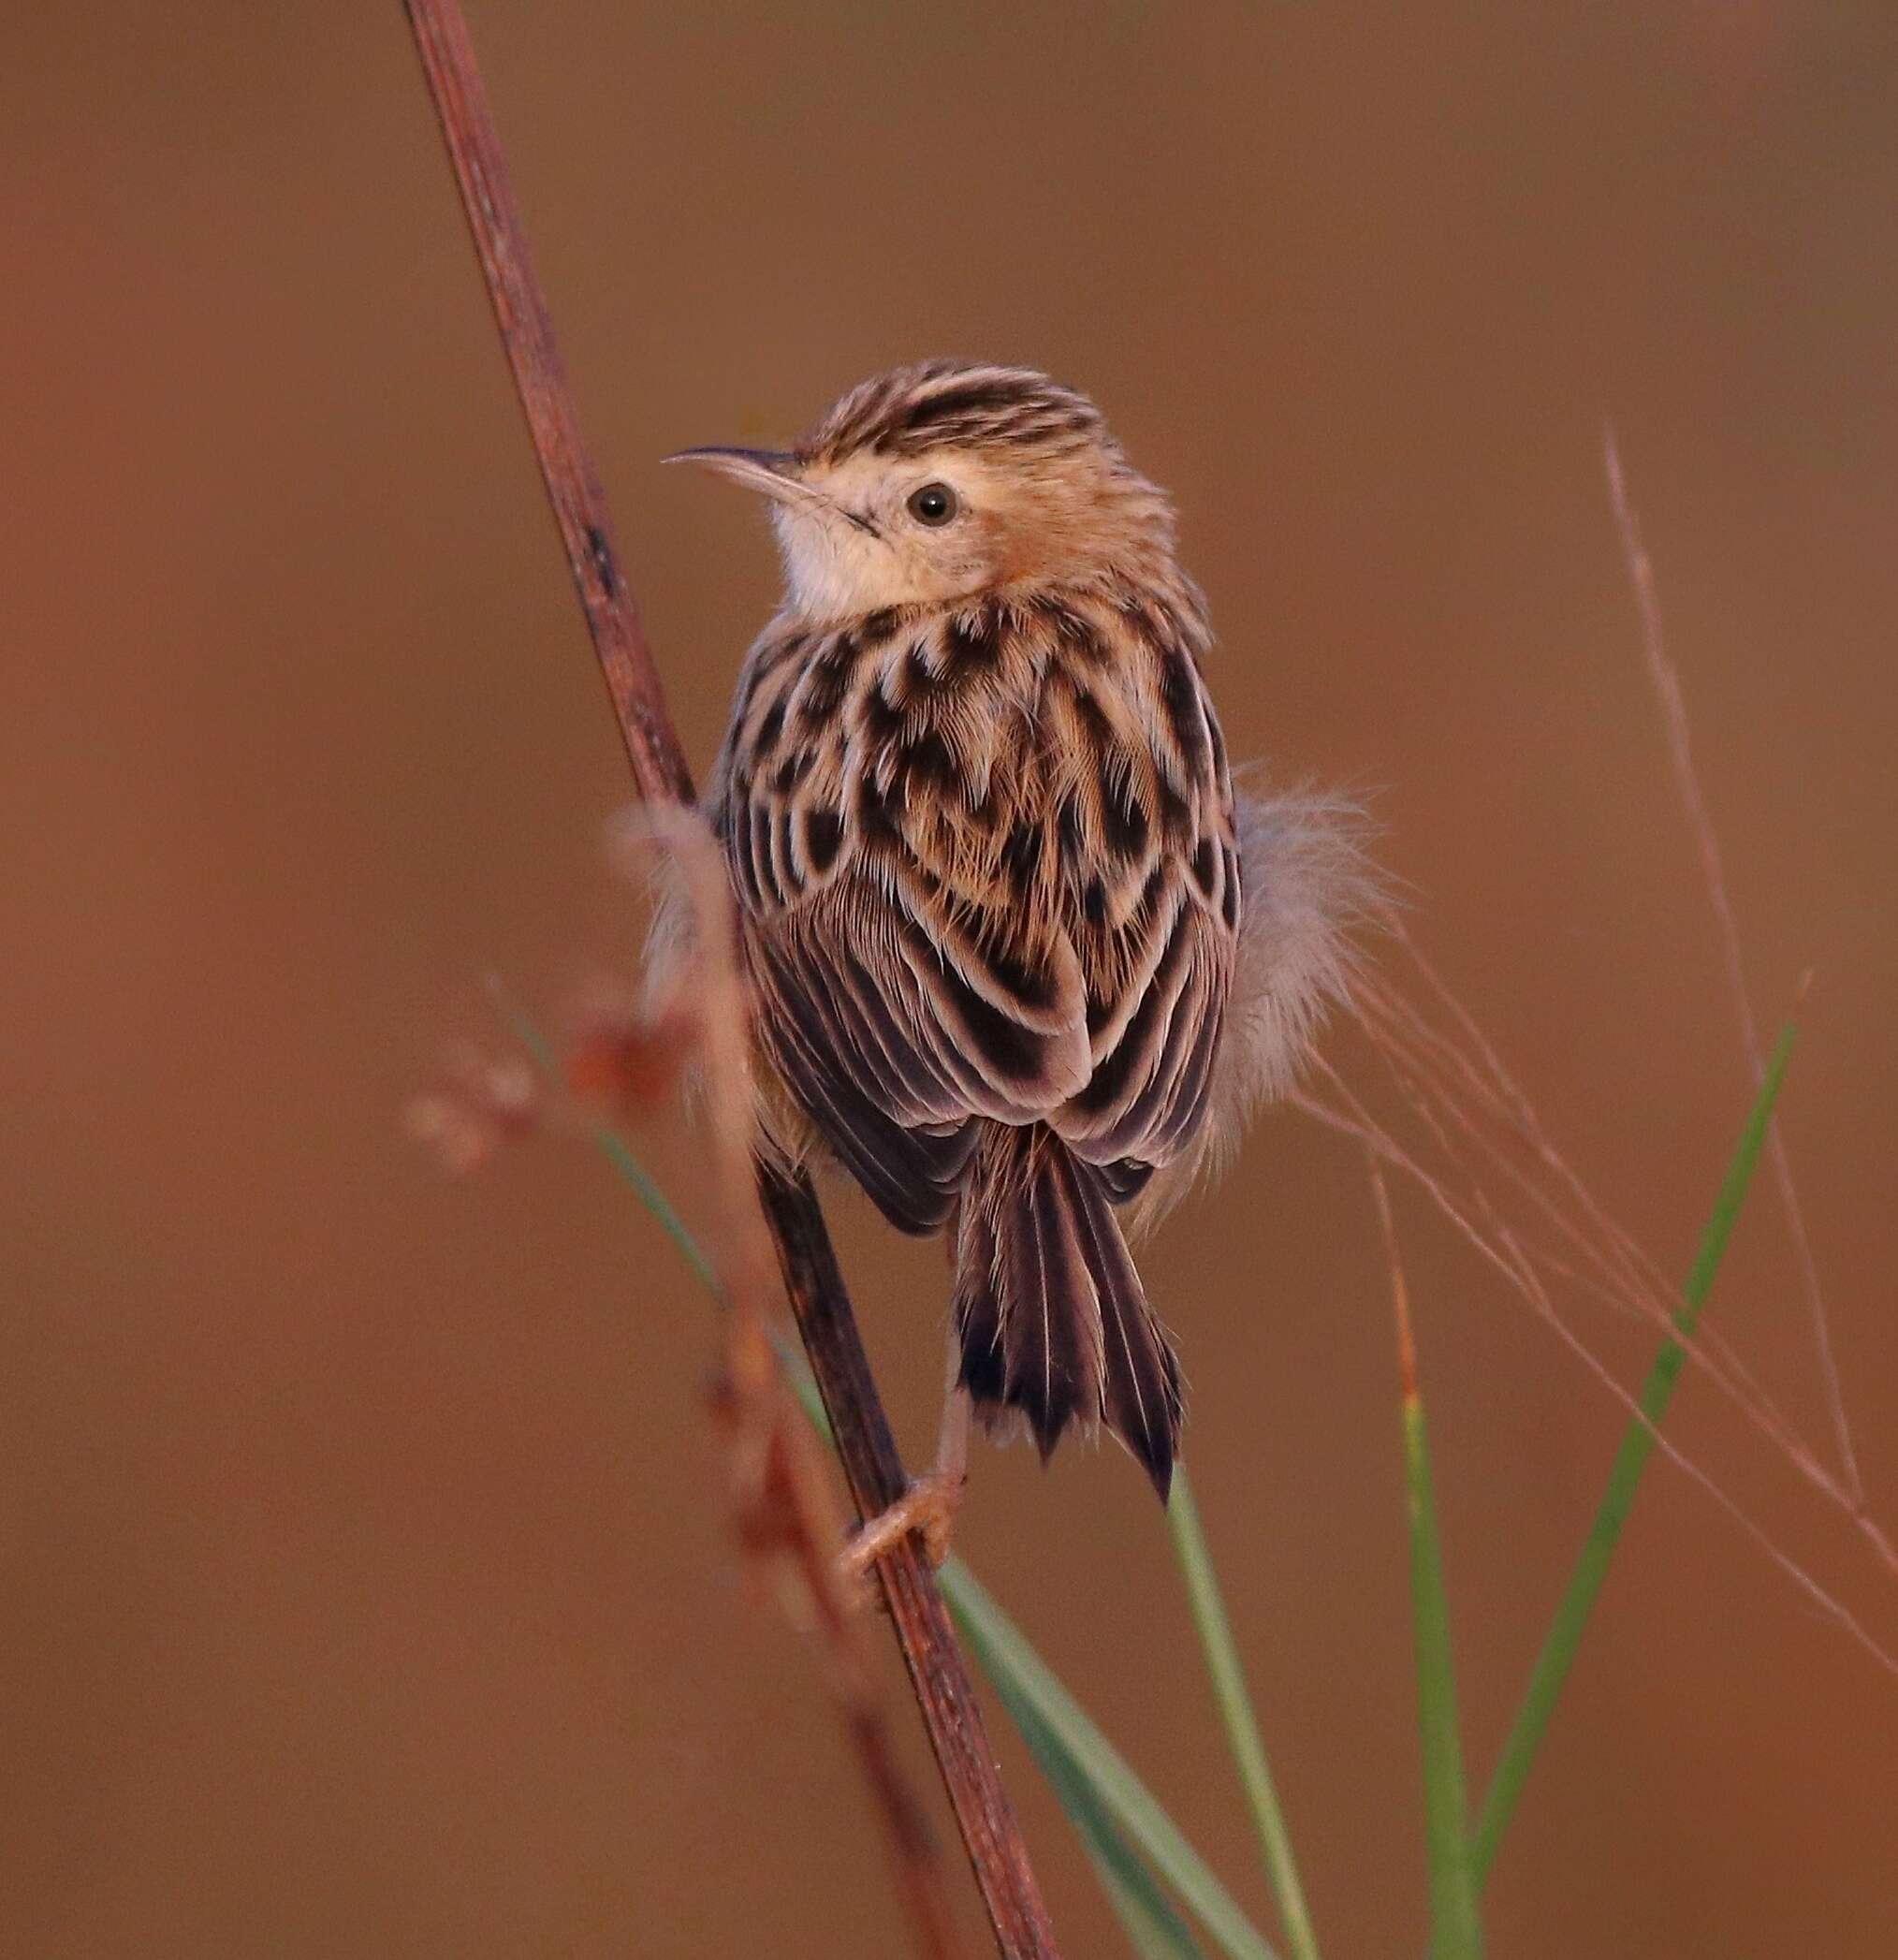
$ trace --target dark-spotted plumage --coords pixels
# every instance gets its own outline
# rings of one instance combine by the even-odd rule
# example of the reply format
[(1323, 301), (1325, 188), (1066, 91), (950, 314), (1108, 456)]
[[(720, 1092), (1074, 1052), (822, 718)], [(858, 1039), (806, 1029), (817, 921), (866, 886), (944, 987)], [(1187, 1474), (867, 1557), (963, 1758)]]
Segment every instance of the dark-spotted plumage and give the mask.
[[(1230, 772), (1199, 666), (1208, 637), (1197, 595), (1184, 578), (1107, 575), (927, 607), (891, 607), (821, 628), (787, 614), (752, 649), (709, 801), (733, 873), (763, 1049), (798, 1110), (892, 1221), (908, 1232), (956, 1229), (962, 1381), (979, 1405), (1021, 1411), (1045, 1452), (1070, 1421), (1106, 1420), (1166, 1491), (1181, 1421), (1178, 1370), (1112, 1213), (1186, 1150), (1202, 1120), (1234, 968), (1242, 904)], [(867, 389), (842, 402), (812, 443), (900, 443), (1015, 414), (1057, 440), (1088, 404), (1061, 389), (1028, 402), (1004, 369), (924, 389), (906, 411)]]

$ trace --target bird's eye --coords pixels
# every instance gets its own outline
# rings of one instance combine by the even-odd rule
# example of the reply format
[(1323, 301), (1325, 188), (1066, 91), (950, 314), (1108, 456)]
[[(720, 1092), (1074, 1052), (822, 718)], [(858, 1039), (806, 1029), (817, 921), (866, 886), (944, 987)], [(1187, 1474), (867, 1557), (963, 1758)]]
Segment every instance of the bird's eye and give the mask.
[(932, 528), (939, 528), (952, 521), (958, 512), (959, 505), (956, 492), (945, 483), (930, 482), (919, 488), (909, 496), (906, 506), (910, 514), (920, 523)]

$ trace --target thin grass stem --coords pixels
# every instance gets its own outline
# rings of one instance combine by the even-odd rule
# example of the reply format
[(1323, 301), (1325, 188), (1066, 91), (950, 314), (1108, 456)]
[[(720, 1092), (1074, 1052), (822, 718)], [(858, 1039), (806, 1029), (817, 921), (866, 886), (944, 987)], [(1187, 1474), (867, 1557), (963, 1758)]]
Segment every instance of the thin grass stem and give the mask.
[(1260, 1843), (1268, 1880), (1278, 1905), (1288, 1950), (1298, 1960), (1320, 1960), (1320, 1953), (1284, 1813), (1277, 1793), (1211, 1552), (1184, 1465), (1175, 1469), (1167, 1515), (1171, 1538), (1182, 1573), (1219, 1717)]
[(1469, 1847), (1467, 1810), (1445, 1576), (1409, 1301), (1389, 1193), (1376, 1153), (1368, 1155), (1369, 1178), (1389, 1265), (1400, 1376), (1402, 1432), (1409, 1535), (1409, 1562), (1434, 1960), (1482, 1960), (1483, 1939)]
[[(1638, 1414), (1631, 1418), (1611, 1468), (1604, 1495), (1544, 1640), (1493, 1777), (1471, 1845), (1471, 1862), (1478, 1885), (1485, 1880), (1517, 1805), (1579, 1647), (1686, 1360), (1684, 1348), (1672, 1338), (1662, 1344), (1638, 1397)], [(1678, 1334), (1691, 1338), (1711, 1290), (1759, 1162), (1795, 1040), (1797, 1024), (1788, 1020), (1779, 1034), (1699, 1246), (1674, 1320)]]
[(1482, 1960), (1483, 1943), (1470, 1850), (1448, 1605), (1423, 1400), (1413, 1388), (1404, 1394), (1403, 1438), (1410, 1531), (1410, 1572), (1415, 1635), (1419, 1721), (1424, 1764), (1425, 1818), (1429, 1865), (1434, 1960)]

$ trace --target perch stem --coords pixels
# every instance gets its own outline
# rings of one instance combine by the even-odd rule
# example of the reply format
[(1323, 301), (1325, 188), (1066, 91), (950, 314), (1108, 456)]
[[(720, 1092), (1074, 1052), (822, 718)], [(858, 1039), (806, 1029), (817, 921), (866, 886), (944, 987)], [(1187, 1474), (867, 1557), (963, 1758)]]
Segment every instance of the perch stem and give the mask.
[[(406, 0), (407, 12), (547, 490), (639, 795), (651, 803), (690, 803), (692, 779), (631, 590), (623, 575), (605, 496), (585, 444), (459, 0)], [(922, 1549), (912, 1538), (877, 1563), (877, 1572), (920, 1712), (1003, 1960), (1056, 1960), (1058, 1948), (1012, 1806), (1002, 1787), (971, 1676)], [(853, 1499), (862, 1515), (874, 1516), (903, 1495), (907, 1482), (818, 1204), (809, 1180), (761, 1163), (758, 1189), (794, 1313), (824, 1400)]]

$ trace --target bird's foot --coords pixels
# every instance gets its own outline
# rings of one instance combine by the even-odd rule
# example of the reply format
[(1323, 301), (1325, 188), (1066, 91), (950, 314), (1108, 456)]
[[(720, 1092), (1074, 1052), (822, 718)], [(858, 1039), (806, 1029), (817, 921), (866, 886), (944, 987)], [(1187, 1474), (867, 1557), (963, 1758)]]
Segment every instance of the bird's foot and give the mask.
[(913, 1531), (921, 1536), (925, 1552), (932, 1567), (940, 1567), (947, 1557), (954, 1522), (961, 1503), (967, 1481), (966, 1469), (934, 1470), (912, 1481), (905, 1494), (874, 1518), (864, 1521), (850, 1536), (840, 1557), (840, 1567), (847, 1584), (861, 1586), (872, 1567)]

